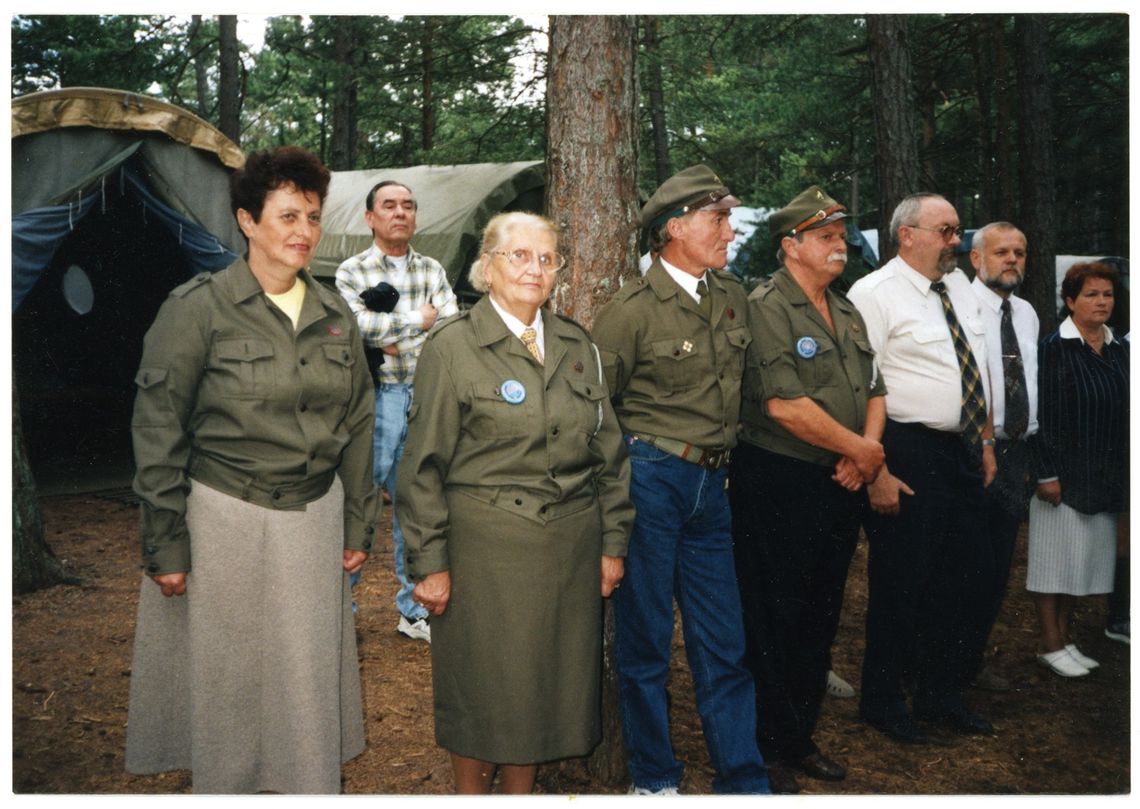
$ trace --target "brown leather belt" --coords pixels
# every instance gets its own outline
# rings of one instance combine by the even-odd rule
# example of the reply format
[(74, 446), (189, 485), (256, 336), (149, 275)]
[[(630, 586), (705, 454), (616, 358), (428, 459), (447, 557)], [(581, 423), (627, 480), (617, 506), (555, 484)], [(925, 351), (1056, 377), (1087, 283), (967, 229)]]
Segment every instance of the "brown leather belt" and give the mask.
[(711, 470), (716, 470), (728, 463), (732, 451), (726, 448), (718, 449), (706, 449), (678, 440), (641, 434), (634, 434), (636, 439), (652, 445), (686, 461)]

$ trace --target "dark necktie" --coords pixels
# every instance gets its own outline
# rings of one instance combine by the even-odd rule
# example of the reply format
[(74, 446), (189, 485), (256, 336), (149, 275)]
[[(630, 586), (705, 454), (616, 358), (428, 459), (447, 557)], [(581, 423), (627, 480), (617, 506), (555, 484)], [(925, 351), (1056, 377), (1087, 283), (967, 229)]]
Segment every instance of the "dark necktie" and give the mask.
[(1001, 305), (1002, 310), (1000, 331), (1005, 393), (1004, 428), (1007, 437), (1012, 441), (1021, 437), (1027, 429), (1029, 406), (1023, 362), (1012, 320), (1011, 305), (1009, 299), (1004, 299)]
[(707, 319), (711, 319), (711, 299), (706, 281), (702, 278), (698, 283), (696, 289), (699, 296), (698, 306), (703, 316)]
[(980, 463), (981, 455), (981, 436), (986, 423), (986, 407), (981, 379), (977, 364), (967, 339), (958, 320), (944, 283), (939, 281), (931, 284), (931, 289), (939, 294), (953, 342), (961, 376), (962, 400), (960, 422), (962, 435), (973, 458)]

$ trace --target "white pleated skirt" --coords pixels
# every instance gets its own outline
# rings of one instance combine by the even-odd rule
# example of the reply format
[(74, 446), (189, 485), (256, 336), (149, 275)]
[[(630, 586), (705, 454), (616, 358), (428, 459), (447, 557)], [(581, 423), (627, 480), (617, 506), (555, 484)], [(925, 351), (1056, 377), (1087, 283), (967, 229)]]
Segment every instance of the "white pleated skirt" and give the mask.
[(1027, 578), (1027, 591), (1080, 596), (1112, 592), (1116, 557), (1117, 515), (1108, 511), (1090, 515), (1079, 512), (1063, 503), (1055, 507), (1035, 497), (1030, 502)]
[(191, 769), (195, 793), (232, 794), (261, 792), (334, 794), (341, 791), (341, 764), (364, 750), (362, 703), (349, 580), (343, 569), (343, 491), (338, 477), (327, 494), (301, 511), (278, 511), (257, 506), (194, 482), (186, 504), (192, 556), (185, 597), (164, 598), (155, 582), (142, 577), (130, 693), (126, 759), (127, 771), (144, 775), (172, 769)]

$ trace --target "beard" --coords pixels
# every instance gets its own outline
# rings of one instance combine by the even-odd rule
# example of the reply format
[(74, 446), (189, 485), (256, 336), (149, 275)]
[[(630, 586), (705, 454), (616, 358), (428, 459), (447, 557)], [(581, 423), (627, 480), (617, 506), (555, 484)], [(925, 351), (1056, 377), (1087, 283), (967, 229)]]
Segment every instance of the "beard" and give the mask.
[(948, 274), (957, 268), (955, 254), (953, 248), (942, 252), (939, 257), (937, 265), (937, 271), (943, 275)]
[(992, 289), (1007, 292), (1012, 292), (1019, 288), (1023, 280), (1023, 275), (1014, 273), (1014, 277), (1011, 281), (1007, 276), (1003, 270), (994, 275), (990, 274), (983, 259), (978, 273), (986, 286)]

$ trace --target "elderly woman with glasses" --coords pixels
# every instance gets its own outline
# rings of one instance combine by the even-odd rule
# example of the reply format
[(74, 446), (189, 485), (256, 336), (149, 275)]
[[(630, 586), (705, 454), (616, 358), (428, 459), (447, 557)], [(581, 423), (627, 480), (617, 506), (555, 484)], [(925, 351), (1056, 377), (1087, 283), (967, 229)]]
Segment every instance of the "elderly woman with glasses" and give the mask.
[(407, 571), (416, 584), (413, 596), (431, 612), (436, 741), (451, 753), (457, 793), (489, 794), (498, 769), (502, 793), (530, 793), (539, 762), (584, 755), (598, 743), (602, 602), (619, 585), (634, 511), (628, 498), (629, 468), (596, 349), (583, 328), (545, 308), (563, 259), (558, 253), (555, 227), (543, 217), (515, 212), (494, 217), (484, 232), (480, 255), (469, 271), (473, 286), (486, 293), (471, 309), (437, 326), (427, 338), (418, 365), (396, 503), (406, 542)]

